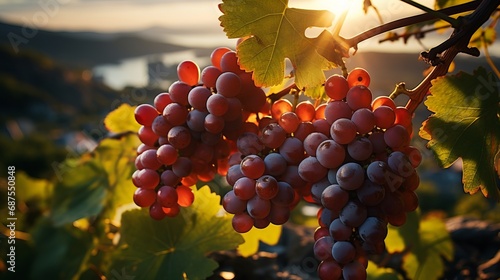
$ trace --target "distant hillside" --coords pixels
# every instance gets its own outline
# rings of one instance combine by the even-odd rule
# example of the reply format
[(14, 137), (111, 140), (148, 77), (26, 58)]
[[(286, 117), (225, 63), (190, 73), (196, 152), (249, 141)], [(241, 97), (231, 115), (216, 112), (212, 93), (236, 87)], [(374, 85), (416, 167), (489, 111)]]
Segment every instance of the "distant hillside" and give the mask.
[[(71, 67), (89, 68), (99, 64), (116, 62), (122, 59), (144, 55), (164, 53), (185, 50), (186, 48), (182, 46), (151, 40), (137, 35), (124, 33), (110, 34), (104, 34), (88, 32), (79, 33), (63, 32), (55, 32), (40, 30), (31, 38), (19, 39), (18, 48), (21, 50), (35, 50), (52, 58), (58, 62)], [(13, 49), (11, 42), (15, 36), (20, 36), (17, 38), (23, 38), (23, 27), (0, 22), (0, 45), (3, 44)]]
[(71, 129), (81, 129), (83, 125), (97, 122), (104, 114), (112, 109), (110, 104), (120, 97), (119, 93), (100, 83), (93, 82), (88, 71), (69, 70), (62, 67), (47, 57), (28, 51), (22, 51), (16, 54), (9, 48), (0, 46), (0, 120), (5, 121), (11, 119), (22, 119), (29, 120), (34, 123), (38, 130), (44, 127)]

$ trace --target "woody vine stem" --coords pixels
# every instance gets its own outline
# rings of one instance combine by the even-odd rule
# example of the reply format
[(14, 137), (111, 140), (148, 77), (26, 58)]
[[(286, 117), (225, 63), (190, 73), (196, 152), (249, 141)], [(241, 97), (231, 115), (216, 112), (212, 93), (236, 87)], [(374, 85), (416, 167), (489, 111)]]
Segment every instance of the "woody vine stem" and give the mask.
[[(423, 101), (431, 86), (431, 81), (438, 77), (446, 74), (450, 65), (458, 53), (464, 53), (475, 56), (479, 56), (479, 50), (475, 48), (469, 48), (468, 45), (472, 36), (490, 17), (497, 9), (500, 4), (500, 0), (484, 0), (482, 1), (474, 1), (438, 10), (404, 18), (387, 23), (368, 30), (357, 35), (351, 38), (344, 38), (335, 31), (334, 38), (334, 45), (344, 50), (335, 50), (340, 53), (351, 48), (357, 49), (357, 45), (361, 42), (383, 33), (403, 27), (436, 19), (448, 18), (448, 16), (473, 10), (472, 14), (452, 20), (452, 25), (455, 30), (449, 38), (439, 45), (425, 52), (421, 53), (421, 58), (430, 64), (434, 67), (430, 73), (424, 78), (420, 84), (413, 89), (406, 89), (404, 82), (399, 83), (390, 95), (391, 98), (396, 98), (399, 94), (404, 94), (410, 97), (406, 107), (412, 114)], [(278, 93), (273, 94), (269, 97), (272, 101), (278, 99), (287, 94), (299, 90), (294, 83)], [(408, 4), (415, 5), (414, 1), (400, 0)], [(343, 22), (339, 21), (339, 26), (335, 29), (339, 31)]]

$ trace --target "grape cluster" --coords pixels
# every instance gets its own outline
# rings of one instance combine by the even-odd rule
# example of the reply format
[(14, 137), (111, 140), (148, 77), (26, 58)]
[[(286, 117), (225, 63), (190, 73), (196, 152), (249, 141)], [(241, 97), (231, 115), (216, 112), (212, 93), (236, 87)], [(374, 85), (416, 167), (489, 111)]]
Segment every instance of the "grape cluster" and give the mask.
[(350, 72), (347, 78), (337, 75), (330, 76), (325, 83), (325, 92), (330, 98), (325, 109), (325, 118), (330, 125), (329, 135), (309, 136), (314, 138), (312, 150), (316, 147), (315, 154), (311, 154), (299, 166), (299, 173), (303, 179), (314, 184), (312, 192), (314, 200), (322, 206), (319, 215), (319, 227), (315, 233), (314, 254), (321, 263), (318, 268), (319, 279), (366, 279), (367, 254), (381, 254), (385, 248), (384, 240), (387, 234), (387, 225), (402, 226), (406, 220), (406, 213), (415, 210), (418, 206), (418, 200), (415, 191), (419, 184), (419, 178), (415, 170), (421, 160), (421, 155), (417, 149), (409, 145), (411, 133), (411, 115), (405, 107), (396, 107), (392, 99), (385, 97), (378, 97), (373, 100), (369, 87), (370, 77), (364, 69), (357, 68)]
[(199, 180), (206, 182), (211, 181), (216, 174), (226, 175), (229, 165), (229, 156), (234, 153), (237, 138), (243, 133), (257, 129), (255, 124), (246, 120), (267, 105), (265, 91), (254, 85), (251, 74), (240, 69), (237, 63), (236, 53), (228, 48), (221, 47), (214, 50), (211, 55), (211, 64), (200, 71), (197, 64), (191, 61), (182, 61), (177, 68), (178, 80), (169, 87), (168, 92), (158, 94), (154, 100), (154, 105), (142, 104), (135, 109), (135, 119), (141, 126), (137, 134), (142, 143), (138, 148), (135, 164), (137, 169), (132, 176), (133, 184), (138, 187), (133, 196), (134, 202), (141, 207), (149, 207), (151, 217), (158, 220), (167, 216), (172, 217), (178, 215), (180, 207), (186, 207), (192, 204), (194, 197), (190, 187)]
[(227, 48), (217, 48), (211, 53), (211, 65), (201, 70), (193, 61), (185, 61), (179, 64), (177, 69), (179, 80), (173, 83), (167, 92), (157, 95), (153, 105), (143, 104), (136, 107), (135, 118), (141, 126), (137, 134), (142, 143), (137, 150), (136, 169), (131, 179), (137, 187), (133, 200), (139, 207), (149, 207), (152, 219), (177, 216), (180, 207), (186, 207), (192, 204), (194, 197), (190, 187), (198, 181), (210, 182), (216, 174), (224, 175), (232, 189), (224, 195), (222, 202), (224, 209), (233, 216), (232, 223), (234, 230), (243, 234), (253, 228), (264, 228), (271, 224), (282, 225), (289, 219), (291, 211), (301, 199), (319, 206), (318, 218), (319, 226), (315, 232), (314, 254), (319, 261), (318, 274), (321, 279), (366, 279), (367, 254), (381, 254), (384, 250), (388, 224), (399, 226), (405, 223), (407, 214), (419, 207), (416, 192), (420, 179), (415, 170), (421, 160), (421, 155), (415, 147), (409, 146), (412, 133), (411, 113), (404, 107), (397, 107), (392, 99), (382, 96), (373, 99), (369, 88), (370, 76), (364, 69), (355, 68), (346, 76), (332, 75), (325, 81), (324, 90), (329, 99), (327, 103), (314, 106), (309, 100), (295, 104), (284, 98), (269, 102), (264, 90), (254, 84), (251, 73), (240, 70), (235, 52)]

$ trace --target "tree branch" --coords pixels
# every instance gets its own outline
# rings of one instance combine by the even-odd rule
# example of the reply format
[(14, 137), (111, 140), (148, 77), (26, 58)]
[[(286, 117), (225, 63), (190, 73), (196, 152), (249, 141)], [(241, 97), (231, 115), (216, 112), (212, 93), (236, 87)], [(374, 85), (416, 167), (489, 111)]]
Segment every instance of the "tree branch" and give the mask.
[[(363, 41), (386, 32), (396, 29), (414, 24), (436, 19), (435, 15), (427, 13), (416, 15), (394, 21), (378, 26), (366, 31), (359, 34), (351, 38), (345, 39), (345, 41), (349, 47), (352, 47), (356, 49), (358, 44)], [(481, 1), (474, 1), (466, 3), (459, 5), (435, 11), (443, 14), (448, 15), (452, 15), (476, 9), (480, 5)], [(488, 2), (488, 0), (484, 0), (483, 2)], [(500, 1), (494, 0), (495, 3)]]

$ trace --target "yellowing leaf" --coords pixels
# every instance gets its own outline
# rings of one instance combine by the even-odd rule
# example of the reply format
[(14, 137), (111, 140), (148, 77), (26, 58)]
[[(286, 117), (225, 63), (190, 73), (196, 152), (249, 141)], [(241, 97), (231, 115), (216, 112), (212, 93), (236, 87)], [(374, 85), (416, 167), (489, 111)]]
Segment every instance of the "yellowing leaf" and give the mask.
[(256, 84), (260, 86), (273, 86), (281, 83), (284, 77), (285, 67), (285, 58), (289, 59), (295, 71), (295, 82), (299, 88), (313, 87), (323, 83), (325, 78), (322, 70), (332, 68), (336, 65), (317, 52), (317, 42), (305, 36), (305, 30), (310, 27), (328, 27), (332, 24), (333, 14), (325, 10), (307, 10), (288, 7), (288, 0), (273, 0), (269, 1), (253, 0), (244, 1), (230, 0), (223, 0), (221, 7), (224, 15), (219, 18), (226, 34), (230, 38), (236, 38), (249, 37), (237, 47), (240, 66), (248, 71), (253, 71), (253, 77)]
[(104, 121), (105, 126), (110, 132), (115, 133), (121, 133), (131, 131), (136, 133), (141, 126), (135, 121), (134, 114), (135, 107), (128, 104), (124, 103), (114, 110), (107, 115)]
[(389, 225), (388, 228), (388, 234), (385, 240), (386, 248), (389, 253), (393, 253), (402, 252), (411, 247), (418, 246), (420, 241), (418, 232), (419, 228), (419, 221), (420, 217), (418, 211), (407, 214), (407, 220), (405, 224), (401, 227), (397, 227)]
[(434, 80), (430, 95), (424, 104), (434, 113), (424, 123), (420, 131), (420, 136), (429, 141), (427, 145), (434, 153), (441, 166), (447, 168), (461, 156), (463, 162), (463, 176), (464, 190), (472, 194), (481, 190), (485, 196), (500, 200), (500, 192), (496, 182), (497, 178), (495, 156), (500, 151), (500, 123), (499, 116), (500, 88), (498, 82), (492, 73), (487, 74), (485, 69), (480, 68), (472, 75), (461, 72), (456, 75), (443, 77)]
[(487, 28), (480, 27), (472, 36), (470, 41), (469, 43), (469, 47), (474, 47), (481, 48), (493, 44), (496, 39), (496, 32), (495, 28), (491, 27), (485, 27)]
[(242, 234), (242, 235), (245, 240), (246, 241), (237, 248), (237, 249), (240, 254), (245, 257), (250, 256), (254, 254), (258, 251), (259, 244), (259, 240), (267, 244), (272, 246), (277, 244), (281, 235), (282, 227), (276, 225), (270, 224), (267, 228), (263, 229), (252, 228), (249, 232)]
[(367, 271), (368, 279), (373, 280), (398, 280), (403, 279), (401, 275), (399, 274), (394, 270), (390, 268), (380, 267), (379, 268), (375, 262), (369, 261), (368, 268), (367, 266)]
[(444, 264), (442, 257), (450, 261), (452, 260), (454, 255), (453, 244), (448, 232), (442, 219), (435, 217), (430, 217), (421, 221), (419, 233), (420, 241), (420, 246), (413, 247), (411, 252), (403, 256), (403, 267), (410, 279), (434, 280), (442, 277), (444, 270)]

